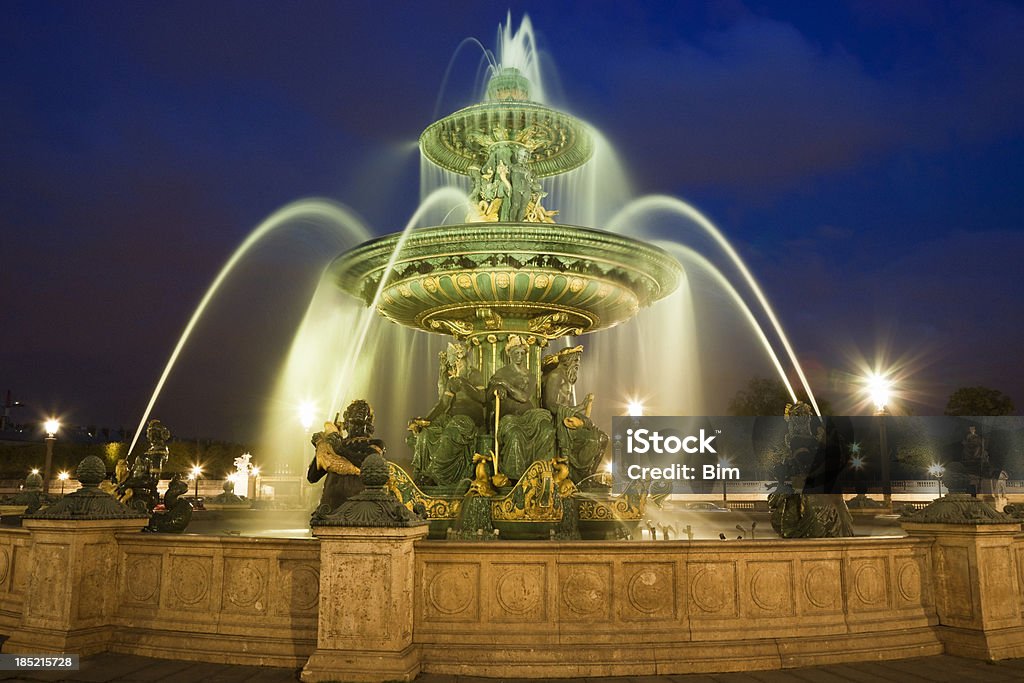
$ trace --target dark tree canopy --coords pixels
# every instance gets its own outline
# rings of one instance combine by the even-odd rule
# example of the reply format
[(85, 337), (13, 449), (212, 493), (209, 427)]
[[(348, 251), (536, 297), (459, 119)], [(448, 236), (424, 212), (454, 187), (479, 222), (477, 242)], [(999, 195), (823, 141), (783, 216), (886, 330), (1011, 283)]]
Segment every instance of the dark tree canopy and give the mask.
[(1015, 407), (1012, 399), (998, 390), (981, 386), (959, 388), (952, 393), (944, 410), (945, 415), (954, 416), (996, 416), (1011, 415), (1015, 413)]
[[(768, 378), (754, 377), (749, 380), (747, 387), (737, 392), (735, 396), (730, 400), (728, 408), (729, 414), (739, 416), (783, 416), (786, 407), (792, 400), (783, 382), (777, 378)], [(831, 414), (828, 402), (816, 396), (817, 403), (823, 414)], [(797, 389), (797, 399), (807, 402), (807, 397), (804, 391)]]
[(739, 391), (730, 401), (728, 408), (730, 414), (740, 416), (782, 415), (787, 404), (792, 402), (790, 397), (783, 383), (779, 379), (755, 377), (749, 380), (747, 388)]

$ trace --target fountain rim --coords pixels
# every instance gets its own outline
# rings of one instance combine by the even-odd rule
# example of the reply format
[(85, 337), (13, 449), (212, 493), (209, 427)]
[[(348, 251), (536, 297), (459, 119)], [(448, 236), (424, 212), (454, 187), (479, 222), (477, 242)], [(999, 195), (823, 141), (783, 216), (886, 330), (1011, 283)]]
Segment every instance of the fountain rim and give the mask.
[[(339, 255), (328, 266), (324, 274), (342, 290), (368, 306), (378, 301), (378, 312), (393, 321), (426, 331), (440, 331), (429, 319), (457, 311), (468, 312), (477, 306), (494, 306), (512, 319), (561, 312), (575, 315), (579, 334), (615, 326), (677, 289), (684, 273), (681, 263), (659, 246), (630, 237), (586, 227), (537, 223), (469, 223), (415, 229), (405, 236), (402, 253), (393, 259), (394, 249), (404, 234), (394, 233), (370, 240)], [(477, 276), (491, 279), (490, 295), (474, 291), (470, 281)], [(380, 289), (380, 281), (389, 266), (387, 285)], [(498, 288), (507, 287), (497, 299), (494, 283)], [(551, 286), (562, 291), (550, 297)], [(529, 285), (518, 278), (527, 276)]]
[[(588, 246), (614, 245), (622, 249), (622, 253), (641, 255), (647, 261), (663, 268), (676, 279), (664, 288), (659, 299), (672, 293), (678, 285), (678, 278), (682, 276), (683, 268), (676, 258), (663, 248), (647, 241), (596, 228), (564, 224), (494, 222), (474, 222), (425, 227), (411, 229), (401, 255), (395, 260), (395, 265), (422, 257), (425, 253), (408, 254), (411, 249), (421, 250), (425, 247), (448, 242), (452, 230), (467, 230), (475, 233), (474, 238), (485, 236), (495, 238), (506, 237), (511, 241), (519, 237), (537, 236), (537, 244), (546, 241), (565, 244), (572, 243), (566, 236), (583, 237), (589, 242)], [(372, 238), (339, 254), (327, 266), (325, 271), (337, 277), (348, 276), (352, 268), (339, 268), (345, 262), (367, 262), (372, 252), (380, 251), (402, 239), (403, 232), (395, 232)], [(387, 266), (387, 258), (354, 275), (362, 278)], [(512, 249), (508, 251), (525, 251), (548, 254), (553, 252), (538, 250), (534, 247)], [(612, 263), (608, 258), (585, 253), (578, 256), (589, 256)], [(447, 255), (429, 251), (430, 256)], [(629, 264), (617, 264), (626, 267), (634, 268)], [(457, 253), (468, 253), (462, 250)]]

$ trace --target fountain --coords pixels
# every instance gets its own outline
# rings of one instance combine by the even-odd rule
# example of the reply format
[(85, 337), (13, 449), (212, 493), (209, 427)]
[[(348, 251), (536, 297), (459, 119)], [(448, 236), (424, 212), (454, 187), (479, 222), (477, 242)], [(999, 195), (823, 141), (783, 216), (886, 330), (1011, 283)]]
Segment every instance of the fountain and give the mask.
[[(413, 449), (412, 476), (392, 465), (391, 489), (411, 508), (420, 504), (427, 510), (435, 536), (460, 523), (463, 502), (479, 496), (491, 499), (486, 521), (508, 537), (547, 538), (552, 532), (578, 538), (577, 525), (562, 523), (569, 513), (562, 501), (577, 493), (577, 483), (595, 479), (608, 439), (590, 418), (592, 396), (581, 404), (573, 401), (582, 346), (546, 353), (556, 342), (620, 325), (677, 288), (683, 272), (675, 258), (657, 246), (629, 237), (588, 228), (554, 223), (559, 210), (550, 208), (542, 179), (570, 172), (590, 160), (593, 145), (587, 127), (573, 117), (530, 100), (530, 83), (516, 67), (496, 68), (487, 86), (487, 99), (445, 117), (427, 127), (419, 140), (423, 156), (447, 171), (468, 176), (472, 188), (464, 223), (424, 228), (375, 239), (342, 254), (328, 268), (329, 277), (342, 289), (388, 320), (423, 332), (448, 334), (456, 339), (441, 356), (437, 404), (428, 416), (412, 419), (408, 442)], [(599, 522), (638, 521), (643, 502), (590, 494), (579, 507), (580, 525), (608, 532)]]
[[(719, 231), (685, 202), (654, 197), (627, 202), (610, 223), (618, 233), (562, 223), (595, 186), (587, 161), (608, 151), (599, 135), (572, 116), (530, 99), (539, 75), (528, 33), (505, 27), (502, 65), (494, 64), (484, 100), (430, 124), (419, 139), (424, 160), (470, 193), (427, 185), (424, 201), (401, 233), (366, 241), (334, 258), (297, 337), (278, 386), (294, 401), (297, 387), (321, 387), (317, 411), (332, 417), (315, 435), (311, 478), (326, 478), (328, 497), (310, 520), (315, 538), (131, 532), (179, 530), (189, 511), (180, 477), (167, 491), (162, 515), (151, 516), (164, 432), (153, 428), (149, 452), (120, 473), (113, 498), (102, 491), (103, 462), (88, 457), (77, 470), (83, 489), (26, 517), (23, 529), (0, 529), (0, 620), (5, 652), (93, 654), (106, 651), (217, 662), (303, 667), (302, 680), (412, 680), (419, 674), (554, 678), (779, 669), (839, 661), (949, 654), (989, 659), (1024, 656), (1024, 608), (1018, 586), (1024, 554), (1019, 522), (965, 495), (943, 500), (904, 520), (905, 537), (817, 538), (826, 521), (845, 530), (849, 518), (821, 502), (812, 516), (797, 492), (778, 491), (778, 515), (808, 528), (782, 541), (751, 522), (710, 541), (683, 520), (643, 518), (653, 496), (638, 486), (613, 495), (607, 486), (605, 417), (623, 412), (606, 389), (658, 392), (655, 413), (682, 414), (695, 383), (686, 359), (695, 346), (691, 286), (699, 271), (708, 272), (786, 380), (769, 333), (796, 359), (780, 325), (749, 271)], [(761, 307), (753, 309), (706, 256), (682, 244), (639, 240), (653, 211), (687, 218), (720, 248)], [(346, 226), (352, 217), (330, 205), (302, 203), (261, 225), (219, 274), (173, 352), (138, 431), (202, 309), (248, 246), (293, 214), (326, 216)], [(810, 450), (813, 397), (796, 368), (810, 401), (792, 414), (786, 443), (793, 456)], [(371, 403), (381, 411), (382, 434), (407, 418), (408, 469), (382, 457), (401, 451), (401, 438), (378, 439)], [(434, 208), (448, 215), (455, 206), (457, 222), (415, 227)], [(642, 521), (654, 544), (621, 540)], [(575, 394), (577, 379), (599, 386), (597, 398)], [(140, 509), (125, 506), (128, 481), (138, 485)], [(672, 305), (656, 334), (639, 327)], [(634, 387), (624, 381), (622, 366), (644, 370)], [(370, 393), (388, 369), (397, 382)], [(645, 344), (656, 347), (656, 364), (639, 352)]]

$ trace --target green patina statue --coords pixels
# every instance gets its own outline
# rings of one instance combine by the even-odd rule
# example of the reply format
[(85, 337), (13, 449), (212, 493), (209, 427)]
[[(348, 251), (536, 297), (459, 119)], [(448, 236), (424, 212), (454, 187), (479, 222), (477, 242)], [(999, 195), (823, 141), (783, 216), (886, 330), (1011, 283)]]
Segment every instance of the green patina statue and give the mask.
[(552, 415), (548, 410), (538, 407), (539, 389), (536, 376), (527, 365), (528, 351), (526, 344), (519, 335), (509, 335), (504, 352), (508, 363), (493, 373), (487, 387), (490, 421), (497, 426), (495, 438), (495, 451), (498, 455), (498, 470), (513, 480), (518, 480), (534, 461), (550, 458), (555, 450), (555, 434)]
[(472, 463), (477, 447), (478, 436), (485, 424), (485, 405), (484, 380), (479, 370), (475, 369), (472, 358), (473, 350), (466, 345), (449, 343), (447, 349), (440, 354), (439, 393), (438, 401), (426, 417), (417, 417), (410, 421), (407, 442), (413, 449), (413, 476), (419, 485), (453, 485), (471, 478)]
[(558, 455), (568, 461), (572, 480), (579, 482), (595, 474), (609, 441), (608, 435), (597, 427), (589, 417), (594, 395), (589, 393), (580, 404), (574, 404), (574, 388), (578, 375), (583, 350), (583, 346), (576, 346), (545, 357), (542, 364), (543, 378), (543, 406), (553, 415)]

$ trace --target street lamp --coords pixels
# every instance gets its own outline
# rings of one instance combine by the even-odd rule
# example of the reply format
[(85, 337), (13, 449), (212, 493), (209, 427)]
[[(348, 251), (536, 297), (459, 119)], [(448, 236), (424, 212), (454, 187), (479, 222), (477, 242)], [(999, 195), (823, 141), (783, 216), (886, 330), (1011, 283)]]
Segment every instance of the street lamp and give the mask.
[[(720, 474), (722, 476), (723, 496), (723, 507), (728, 508), (727, 503), (727, 477)], [(718, 463), (720, 473), (724, 473), (726, 469), (730, 464), (730, 460), (726, 458), (721, 458)]]
[(855, 495), (851, 500), (847, 501), (847, 505), (852, 508), (858, 508), (869, 507), (873, 502), (868, 499), (866, 493), (868, 488), (861, 483), (861, 474), (866, 465), (866, 458), (862, 452), (859, 443), (855, 442), (850, 444), (849, 451), (851, 456), (850, 461), (850, 466), (854, 469)]
[(61, 490), (60, 494), (63, 498), (65, 487), (66, 482), (69, 478), (69, 473), (65, 471), (61, 471), (58, 475), (58, 479), (60, 480), (61, 484)]
[(879, 423), (880, 455), (880, 472), (882, 480), (884, 506), (891, 509), (892, 503), (892, 491), (891, 487), (889, 454), (887, 444), (886, 417), (890, 415), (888, 404), (891, 397), (893, 382), (884, 375), (876, 372), (866, 377), (866, 386), (869, 397), (874, 405), (875, 410), (874, 415), (880, 418)]
[(49, 489), (50, 479), (50, 473), (52, 465), (53, 447), (57, 433), (61, 426), (60, 421), (54, 417), (50, 417), (44, 423), (44, 429), (47, 435), (45, 440), (46, 444), (46, 453), (43, 474), (43, 493), (47, 494)]
[(198, 501), (198, 493), (199, 479), (202, 472), (202, 467), (196, 463), (191, 469), (190, 476), (195, 482), (195, 492), (194, 496), (196, 501)]
[(939, 497), (942, 497), (942, 478), (946, 468), (940, 463), (934, 463), (928, 467), (928, 474), (937, 480)]

